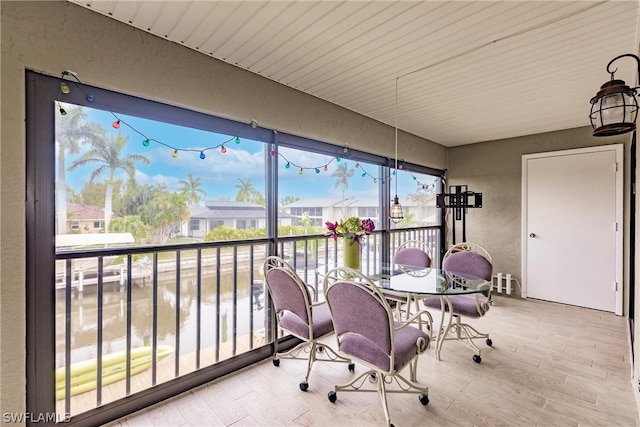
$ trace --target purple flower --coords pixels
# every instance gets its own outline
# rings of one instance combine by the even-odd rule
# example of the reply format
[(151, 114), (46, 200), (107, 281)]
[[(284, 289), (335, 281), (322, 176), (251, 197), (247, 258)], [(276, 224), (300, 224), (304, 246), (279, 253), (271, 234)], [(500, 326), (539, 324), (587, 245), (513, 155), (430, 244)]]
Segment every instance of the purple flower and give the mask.
[(337, 240), (338, 236), (336, 229), (338, 226), (338, 222), (333, 223), (331, 222), (325, 222), (326, 226), (328, 230), (325, 234), (325, 236), (332, 236), (334, 239), (334, 241)]
[(364, 219), (366, 220), (362, 220), (362, 228), (365, 232), (366, 234), (370, 234), (375, 229), (375, 225), (373, 221), (370, 219)]
[(338, 237), (354, 240), (362, 242), (364, 235), (369, 234), (375, 229), (375, 223), (370, 219), (361, 220), (357, 217), (351, 217), (345, 220), (340, 220), (336, 222), (326, 222), (327, 231), (324, 236), (332, 236), (336, 241)]

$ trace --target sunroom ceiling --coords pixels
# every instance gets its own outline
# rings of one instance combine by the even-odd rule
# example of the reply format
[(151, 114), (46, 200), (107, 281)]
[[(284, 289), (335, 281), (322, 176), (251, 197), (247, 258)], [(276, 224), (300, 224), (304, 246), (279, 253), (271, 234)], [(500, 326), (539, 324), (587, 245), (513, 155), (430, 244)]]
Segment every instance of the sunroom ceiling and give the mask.
[[(332, 1), (103, 1), (69, 0), (74, 3), (184, 46), (390, 125), (414, 134), (446, 146), (460, 145), (589, 125), (589, 100), (609, 77), (605, 68), (610, 59), (625, 53), (638, 53), (638, 1)], [(619, 60), (617, 77), (637, 86), (636, 63), (630, 59)], [(398, 86), (396, 115), (396, 81)]]

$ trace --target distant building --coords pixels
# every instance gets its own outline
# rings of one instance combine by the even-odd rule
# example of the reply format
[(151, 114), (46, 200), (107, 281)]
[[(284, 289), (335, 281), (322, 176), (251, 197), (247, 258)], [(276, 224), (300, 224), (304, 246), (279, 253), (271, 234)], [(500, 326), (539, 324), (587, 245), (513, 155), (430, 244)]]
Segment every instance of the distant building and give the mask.
[(377, 222), (379, 215), (378, 198), (370, 198), (358, 200), (351, 198), (344, 199), (339, 198), (307, 198), (298, 200), (283, 207), (284, 211), (292, 216), (292, 225), (308, 225), (318, 227), (324, 227), (326, 222), (332, 222), (354, 216), (362, 218), (370, 218)]
[[(360, 199), (352, 198), (312, 198), (298, 200), (283, 207), (284, 211), (292, 215), (292, 225), (301, 225), (305, 223), (312, 226), (324, 227), (326, 222), (333, 222), (355, 216), (363, 219), (368, 218), (373, 220), (377, 228), (379, 228), (378, 220), (380, 216), (380, 203), (379, 198), (374, 196)], [(412, 226), (437, 225), (437, 210), (434, 204), (417, 204), (408, 199), (401, 201), (406, 216), (411, 218), (411, 224), (402, 224)]]
[[(188, 230), (183, 230), (183, 235), (196, 238), (203, 238), (212, 230), (219, 226), (224, 226), (236, 229), (257, 229), (266, 227), (266, 207), (248, 202), (224, 201), (205, 201), (204, 206), (196, 205), (190, 205), (189, 208), (191, 216), (187, 226)], [(289, 215), (283, 215), (280, 219), (280, 225), (288, 225), (292, 223)]]
[(83, 234), (100, 233), (104, 231), (104, 211), (98, 208), (86, 206), (79, 204), (69, 203), (67, 206), (67, 229), (63, 232), (59, 230), (59, 234)]
[(323, 227), (327, 221), (333, 221), (342, 217), (347, 217), (352, 216), (352, 211), (351, 204), (355, 201), (352, 199), (345, 199), (343, 204), (342, 198), (304, 198), (298, 200), (283, 207), (284, 212), (289, 213), (292, 217), (292, 225), (306, 225), (318, 227)]
[[(380, 228), (378, 222), (380, 215), (380, 205), (378, 197), (366, 197), (361, 199), (333, 197), (335, 198), (307, 198), (298, 200), (282, 207), (278, 215), (278, 226), (289, 225), (299, 226), (324, 227), (326, 222), (333, 222), (351, 217), (369, 218), (374, 221), (376, 228)], [(211, 231), (219, 226), (223, 226), (236, 229), (257, 229), (266, 227), (266, 207), (247, 202), (223, 201), (205, 201), (204, 206), (196, 205), (189, 206), (191, 216), (189, 222), (183, 226), (182, 235), (195, 238), (203, 238)], [(411, 217), (412, 226), (436, 224), (436, 206), (424, 205), (417, 205), (408, 200), (403, 200), (402, 204), (406, 215)]]

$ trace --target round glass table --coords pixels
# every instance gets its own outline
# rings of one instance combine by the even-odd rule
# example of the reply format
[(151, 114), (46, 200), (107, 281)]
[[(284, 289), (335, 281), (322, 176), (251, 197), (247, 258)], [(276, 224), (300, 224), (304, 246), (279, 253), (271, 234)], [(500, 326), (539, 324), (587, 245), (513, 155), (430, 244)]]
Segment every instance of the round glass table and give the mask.
[[(431, 317), (427, 310), (421, 308), (420, 303), (424, 298), (440, 298), (440, 326), (435, 337), (436, 341), (435, 356), (437, 360), (441, 360), (440, 356), (443, 343), (453, 326), (453, 313), (446, 308), (451, 305), (450, 297), (454, 295), (467, 295), (484, 293), (490, 290), (492, 285), (490, 281), (451, 271), (433, 268), (425, 268), (383, 263), (376, 272), (361, 272), (383, 290), (389, 299), (399, 304), (406, 304), (403, 315), (408, 318), (419, 313), (427, 313)], [(317, 273), (322, 279), (331, 271), (334, 266), (318, 266)], [(455, 339), (462, 339), (458, 335)], [(418, 325), (422, 327), (421, 320)]]

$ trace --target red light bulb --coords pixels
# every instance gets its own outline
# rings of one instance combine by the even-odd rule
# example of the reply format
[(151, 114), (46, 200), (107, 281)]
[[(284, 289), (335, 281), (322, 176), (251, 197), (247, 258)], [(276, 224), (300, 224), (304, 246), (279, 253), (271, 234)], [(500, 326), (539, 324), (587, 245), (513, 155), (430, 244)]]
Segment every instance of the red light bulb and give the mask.
[(112, 123), (113, 128), (118, 129), (120, 128), (120, 120), (118, 120)]

